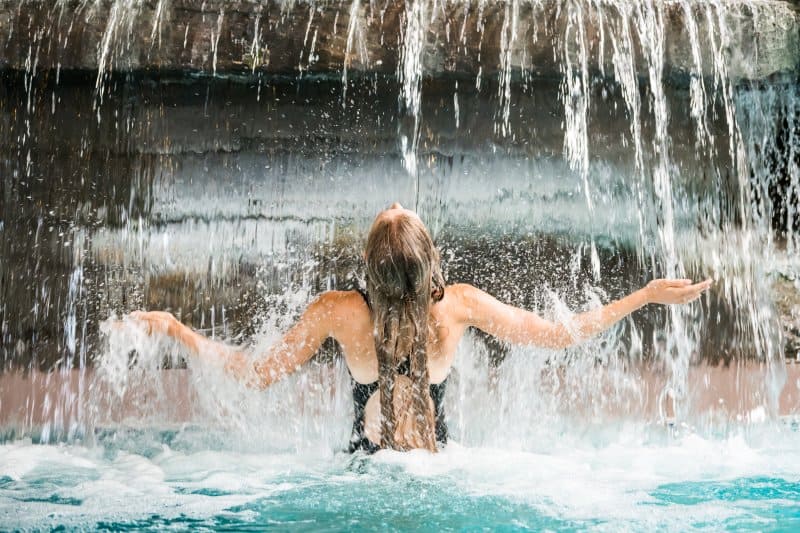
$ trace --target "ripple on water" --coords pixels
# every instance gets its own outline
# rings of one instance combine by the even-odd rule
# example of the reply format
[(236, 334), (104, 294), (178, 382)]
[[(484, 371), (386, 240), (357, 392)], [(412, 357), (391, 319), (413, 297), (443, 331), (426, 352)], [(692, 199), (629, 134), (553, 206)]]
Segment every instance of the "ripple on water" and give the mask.
[(784, 530), (800, 527), (800, 434), (784, 431), (772, 439), (703, 439), (695, 435), (664, 444), (636, 443), (628, 439), (609, 445), (571, 445), (545, 453), (462, 447), (455, 442), (441, 454), (382, 452), (374, 456), (302, 453), (246, 452), (181, 445), (179, 450), (166, 445), (175, 438), (166, 434), (157, 454), (152, 451), (160, 436), (114, 441), (115, 453), (107, 454), (102, 441), (95, 447), (17, 443), (0, 444), (0, 522), (4, 527), (26, 529), (74, 528), (115, 530), (166, 529), (260, 530), (266, 527), (297, 531), (354, 529), (477, 530), (569, 530), (735, 529)]

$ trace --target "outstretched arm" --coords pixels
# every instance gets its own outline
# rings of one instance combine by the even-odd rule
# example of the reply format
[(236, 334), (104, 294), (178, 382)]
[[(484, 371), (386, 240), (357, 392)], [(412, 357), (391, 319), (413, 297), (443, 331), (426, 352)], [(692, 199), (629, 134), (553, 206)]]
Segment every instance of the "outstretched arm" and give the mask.
[(658, 279), (650, 282), (647, 286), (605, 306), (576, 315), (571, 320), (569, 325), (546, 320), (531, 312), (502, 303), (483, 291), (469, 285), (457, 285), (453, 287), (461, 300), (464, 325), (476, 327), (507, 342), (536, 345), (556, 349), (565, 348), (583, 341), (607, 329), (634, 311), (649, 303), (668, 304), (682, 304), (695, 300), (712, 285), (710, 280), (692, 284), (691, 280), (678, 280)]
[(334, 336), (335, 316), (335, 308), (339, 299), (336, 293), (332, 291), (323, 294), (310, 304), (297, 322), (282, 338), (264, 354), (254, 358), (243, 350), (208, 338), (181, 323), (171, 313), (161, 312), (134, 312), (129, 315), (147, 326), (148, 333), (160, 332), (176, 340), (194, 355), (202, 359), (222, 361), (226, 371), (247, 385), (264, 388), (296, 370), (313, 356), (328, 336)]

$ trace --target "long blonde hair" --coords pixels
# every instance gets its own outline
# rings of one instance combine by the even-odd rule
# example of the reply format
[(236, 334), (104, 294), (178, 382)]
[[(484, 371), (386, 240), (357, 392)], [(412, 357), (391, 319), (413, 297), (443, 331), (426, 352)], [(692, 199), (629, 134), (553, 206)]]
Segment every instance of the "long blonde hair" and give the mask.
[[(444, 284), (438, 251), (422, 221), (412, 213), (402, 212), (388, 216), (378, 216), (368, 236), (365, 252), (367, 272), (367, 287), (373, 315), (375, 348), (378, 360), (381, 416), (381, 447), (402, 450), (418, 447), (436, 451), (434, 416), (427, 365), (427, 345), (431, 304), (444, 296)], [(411, 389), (410, 400), (406, 402), (395, 396), (399, 367), (405, 360), (409, 360)], [(410, 432), (398, 432), (397, 417), (410, 415)], [(410, 403), (410, 410), (403, 410), (405, 403)]]

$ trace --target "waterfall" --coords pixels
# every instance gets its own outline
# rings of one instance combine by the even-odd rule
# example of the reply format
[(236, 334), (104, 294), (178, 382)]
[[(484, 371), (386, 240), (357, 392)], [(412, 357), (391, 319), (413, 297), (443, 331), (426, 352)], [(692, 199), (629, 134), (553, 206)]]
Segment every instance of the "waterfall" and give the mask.
[[(164, 411), (142, 406), (149, 394), (169, 404), (173, 380), (163, 369), (185, 366), (179, 351), (138, 340), (136, 357), (99, 330), (104, 319), (140, 308), (165, 308), (210, 336), (257, 344), (276, 337), (318, 291), (351, 288), (361, 278), (360, 247), (373, 215), (394, 199), (415, 208), (434, 231), (450, 281), (475, 283), (504, 300), (566, 321), (575, 311), (609, 302), (657, 276), (716, 279), (711, 295), (693, 306), (646, 310), (593, 341), (562, 353), (493, 347), (470, 335), (461, 347), (449, 408), (461, 439), (492, 445), (490, 411), (520, 435), (542, 437), (535, 423), (517, 423), (535, 402), (539, 418), (567, 424), (616, 419), (621, 412), (642, 420), (704, 420), (717, 411), (727, 420), (761, 407), (778, 417), (790, 359), (797, 359), (800, 264), (797, 260), (800, 189), (800, 14), (795, 4), (780, 1), (620, 0), (409, 0), (380, 5), (373, 2), (72, 0), (49, 3), (7, 2), (0, 7), (0, 214), (0, 317), (5, 376), (36, 372), (28, 403), (1, 421), (54, 440), (130, 415), (154, 423), (187, 419), (244, 427), (249, 401), (276, 422), (291, 415), (308, 416), (281, 439), (339, 438), (347, 423), (347, 374), (328, 351), (308, 370), (260, 400), (189, 365), (189, 383), (209, 386)], [(715, 373), (719, 365), (745, 369), (758, 378), (740, 377), (738, 405), (714, 406), (695, 386), (703, 368)], [(316, 388), (320, 382), (331, 388), (339, 426), (325, 426), (331, 394)], [(292, 404), (292, 386), (308, 391), (303, 407)]]

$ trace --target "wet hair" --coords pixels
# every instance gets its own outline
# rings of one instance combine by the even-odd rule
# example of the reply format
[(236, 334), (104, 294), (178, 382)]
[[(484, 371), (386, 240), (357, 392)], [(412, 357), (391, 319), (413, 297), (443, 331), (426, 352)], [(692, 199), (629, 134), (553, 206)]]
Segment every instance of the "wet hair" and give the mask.
[[(405, 211), (388, 216), (378, 216), (370, 231), (365, 250), (368, 290), (372, 311), (375, 347), (378, 360), (381, 421), (381, 447), (399, 450), (421, 448), (436, 451), (434, 412), (427, 366), (427, 342), (430, 328), (429, 321), (431, 304), (444, 296), (444, 281), (441, 271), (439, 255), (429, 233), (420, 219)], [(398, 368), (406, 359), (409, 363), (410, 394), (397, 384), (406, 385), (408, 381), (398, 378)], [(397, 424), (402, 416), (403, 424)]]

